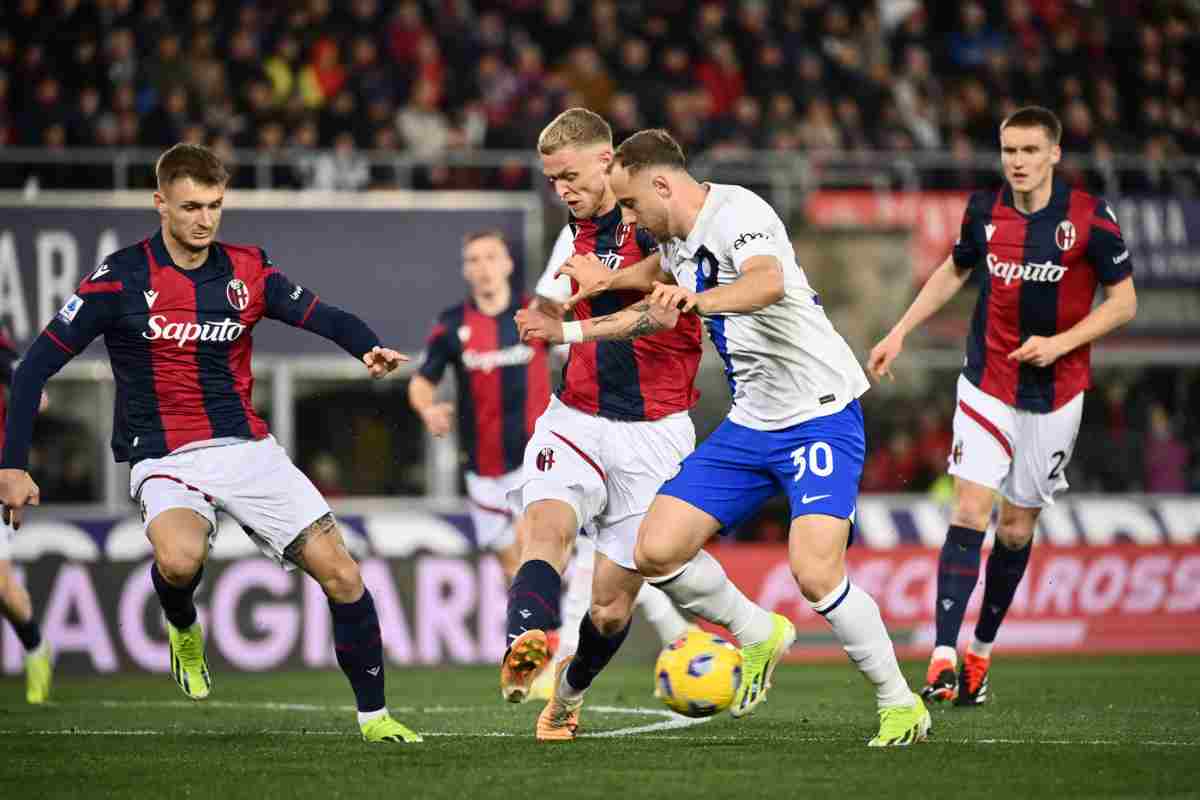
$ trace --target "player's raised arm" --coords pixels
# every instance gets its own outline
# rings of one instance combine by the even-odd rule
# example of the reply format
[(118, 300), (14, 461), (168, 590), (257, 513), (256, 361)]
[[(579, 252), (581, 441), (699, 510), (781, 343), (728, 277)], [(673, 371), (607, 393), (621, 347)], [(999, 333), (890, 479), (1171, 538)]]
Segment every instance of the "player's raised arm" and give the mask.
[(781, 300), (785, 294), (785, 286), (780, 261), (774, 256), (761, 255), (751, 257), (742, 263), (739, 277), (728, 284), (711, 288), (699, 293), (690, 291), (680, 286), (663, 283), (656, 284), (649, 299), (652, 304), (663, 309), (676, 309), (682, 312), (694, 311), (702, 316), (756, 312)]
[(382, 346), (379, 337), (362, 319), (351, 313), (321, 301), (311, 290), (292, 283), (284, 274), (273, 267), (264, 252), (263, 259), (268, 266), (265, 282), (266, 316), (315, 333), (334, 342), (347, 352), (365, 364), (371, 377), (379, 378), (392, 371), (409, 358), (402, 353)]
[(612, 314), (590, 318), (576, 322), (563, 322), (532, 309), (523, 309), (515, 314), (522, 341), (543, 340), (551, 344), (574, 343), (605, 340), (627, 340), (674, 328), (679, 318), (680, 310), (651, 303), (647, 298)]
[(594, 253), (572, 255), (558, 270), (559, 275), (568, 276), (576, 282), (578, 289), (565, 303), (568, 309), (581, 301), (611, 290), (626, 290), (651, 293), (656, 283), (673, 283), (673, 278), (662, 270), (661, 254), (656, 251), (640, 261), (624, 269), (612, 270), (605, 266)]

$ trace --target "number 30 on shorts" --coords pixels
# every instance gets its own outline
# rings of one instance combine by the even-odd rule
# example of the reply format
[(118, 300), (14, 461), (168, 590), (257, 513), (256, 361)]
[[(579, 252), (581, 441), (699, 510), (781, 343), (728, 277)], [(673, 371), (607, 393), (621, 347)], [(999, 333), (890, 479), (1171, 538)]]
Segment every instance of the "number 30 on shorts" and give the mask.
[(793, 481), (800, 481), (807, 471), (811, 470), (814, 475), (821, 477), (826, 477), (833, 473), (833, 453), (829, 444), (823, 441), (817, 441), (810, 445), (802, 446), (791, 453), (792, 459), (797, 471)]

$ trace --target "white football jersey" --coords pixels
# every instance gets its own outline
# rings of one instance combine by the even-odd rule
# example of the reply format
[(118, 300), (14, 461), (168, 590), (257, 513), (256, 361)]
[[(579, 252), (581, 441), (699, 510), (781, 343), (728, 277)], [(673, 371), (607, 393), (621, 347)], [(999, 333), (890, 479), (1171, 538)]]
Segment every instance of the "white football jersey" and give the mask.
[(549, 258), (544, 272), (537, 283), (535, 291), (537, 295), (560, 302), (564, 302), (569, 299), (572, 293), (572, 285), (570, 276), (555, 277), (555, 273), (574, 253), (574, 237), (570, 225), (565, 225), (556, 240)]
[(710, 190), (688, 239), (674, 238), (662, 247), (662, 268), (680, 285), (697, 292), (736, 281), (746, 260), (757, 255), (777, 258), (783, 270), (785, 294), (781, 300), (757, 312), (719, 315), (703, 319), (714, 345), (724, 363), (733, 398), (730, 421), (758, 430), (777, 430), (839, 411), (869, 388), (868, 380), (848, 344), (834, 329), (799, 264), (783, 222), (767, 202), (751, 191), (736, 185), (708, 184)]

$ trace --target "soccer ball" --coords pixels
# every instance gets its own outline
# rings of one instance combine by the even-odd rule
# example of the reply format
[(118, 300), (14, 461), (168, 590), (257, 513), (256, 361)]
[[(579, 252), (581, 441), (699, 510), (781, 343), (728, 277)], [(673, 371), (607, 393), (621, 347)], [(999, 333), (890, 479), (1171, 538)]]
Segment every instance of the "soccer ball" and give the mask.
[(742, 659), (740, 651), (726, 640), (705, 631), (691, 630), (684, 636), (668, 644), (661, 652), (655, 665), (656, 695), (672, 710), (689, 717), (708, 717), (727, 709), (732, 703), (742, 679)]

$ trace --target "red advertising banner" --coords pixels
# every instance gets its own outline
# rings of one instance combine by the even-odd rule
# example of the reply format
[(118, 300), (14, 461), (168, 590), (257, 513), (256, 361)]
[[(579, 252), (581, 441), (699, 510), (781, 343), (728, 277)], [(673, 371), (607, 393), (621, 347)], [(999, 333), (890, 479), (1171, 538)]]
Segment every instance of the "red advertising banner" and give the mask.
[[(1200, 546), (1111, 545), (1061, 548), (1035, 546), (1027, 572), (996, 642), (1007, 652), (1101, 652), (1200, 651)], [(903, 547), (886, 551), (851, 548), (847, 557), (851, 579), (876, 599), (901, 657), (926, 657), (933, 646), (938, 549)], [(778, 545), (737, 545), (712, 549), (733, 581), (760, 605), (788, 616), (795, 622), (799, 635), (792, 659), (844, 656), (824, 620), (811, 610), (792, 577), (785, 548)], [(970, 639), (984, 591), (977, 585), (963, 626), (961, 644)]]
[(809, 223), (818, 226), (910, 229), (912, 233), (910, 254), (916, 284), (922, 284), (929, 275), (949, 254), (959, 234), (963, 215), (970, 193), (963, 191), (901, 191), (823, 190), (811, 194), (805, 207)]

